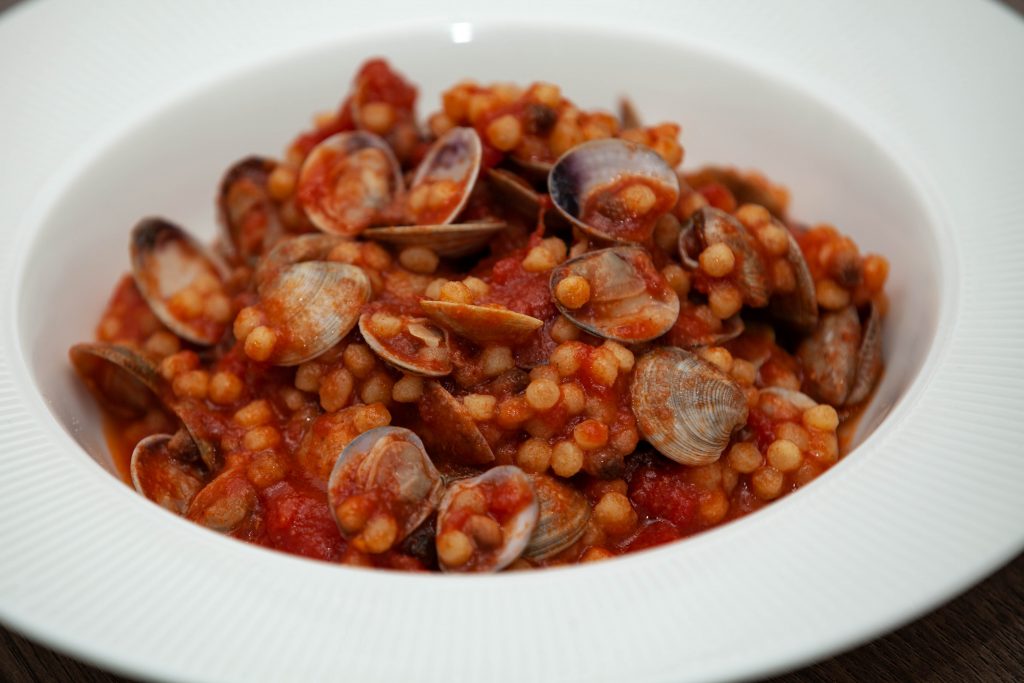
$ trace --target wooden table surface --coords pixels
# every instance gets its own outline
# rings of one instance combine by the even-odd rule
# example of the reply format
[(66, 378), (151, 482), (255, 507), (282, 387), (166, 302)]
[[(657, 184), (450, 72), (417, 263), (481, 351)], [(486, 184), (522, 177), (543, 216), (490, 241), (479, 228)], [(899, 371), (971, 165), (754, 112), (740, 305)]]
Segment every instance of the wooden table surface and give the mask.
[[(871, 643), (806, 668), (770, 679), (767, 683), (850, 683), (868, 681), (882, 681), (926, 683), (995, 682), (1019, 683), (1024, 680), (1024, 557), (1024, 553), (981, 584), (923, 618)], [(128, 679), (110, 674), (36, 644), (0, 626), (0, 683), (74, 682), (79, 683), (126, 683)], [(1019, 12), (1024, 13), (1024, 0), (1002, 0)], [(0, 0), (1, 11), (23, 0)]]

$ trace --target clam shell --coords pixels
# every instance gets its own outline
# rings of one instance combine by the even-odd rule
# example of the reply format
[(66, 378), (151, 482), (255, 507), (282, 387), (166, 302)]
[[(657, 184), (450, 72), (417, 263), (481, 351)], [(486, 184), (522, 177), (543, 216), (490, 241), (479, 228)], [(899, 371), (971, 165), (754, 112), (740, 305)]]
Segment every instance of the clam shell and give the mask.
[[(565, 317), (584, 330), (600, 337), (626, 343), (638, 343), (653, 340), (671, 329), (679, 315), (680, 303), (677, 295), (654, 266), (648, 253), (643, 248), (619, 246), (585, 253), (554, 268), (549, 282), (553, 301)], [(590, 301), (578, 309), (571, 309), (563, 305), (555, 294), (557, 284), (571, 275), (582, 277), (590, 284), (591, 294)]]
[(132, 231), (130, 247), (133, 279), (139, 291), (158, 319), (178, 336), (199, 345), (213, 345), (221, 339), (227, 328), (227, 323), (210, 320), (203, 315), (190, 319), (179, 318), (170, 308), (169, 302), (176, 293), (187, 288), (198, 277), (212, 278), (222, 286), (226, 275), (226, 268), (220, 260), (178, 226), (159, 218), (147, 218), (139, 222)]
[(630, 98), (625, 96), (619, 99), (619, 117), (621, 129), (625, 130), (639, 128), (642, 126), (641, 118), (634, 104)]
[(315, 261), (306, 261), (288, 267), (261, 288), (258, 307), (264, 314), (268, 325), (279, 332), (279, 339), (268, 361), (275, 365), (288, 366), (297, 365), (317, 357), (339, 342), (355, 326), (362, 306), (370, 297), (370, 282), (361, 268), (349, 264)]
[[(448, 567), (441, 561), (441, 570), (448, 571), (494, 572), (505, 568), (523, 554), (535, 530), (538, 521), (539, 509), (535, 492), (529, 503), (505, 522), (502, 526), (503, 535), (502, 544), (492, 550), (476, 548), (472, 557), (465, 565), (458, 567)], [(514, 466), (507, 465), (493, 468), (476, 477), (455, 481), (449, 484), (440, 505), (438, 513), (437, 535), (438, 539), (443, 532), (446, 519), (452, 509), (452, 504), (463, 491), (475, 487), (488, 484), (499, 485), (510, 480), (514, 480), (533, 494), (533, 486), (531, 480), (523, 471)]]
[(789, 193), (784, 187), (773, 183), (758, 172), (744, 172), (733, 168), (717, 167), (706, 167), (696, 172), (685, 175), (685, 181), (692, 187), (698, 189), (702, 186), (715, 182), (722, 184), (732, 193), (738, 204), (752, 203), (763, 206), (777, 218), (784, 219), (789, 201)]
[(507, 344), (522, 341), (532, 333), (544, 325), (543, 321), (505, 308), (429, 300), (421, 300), (420, 305), (426, 315), (436, 322), (462, 337), (481, 344)]
[(205, 484), (205, 471), (196, 458), (198, 453), (190, 436), (183, 430), (174, 435), (156, 434), (140, 440), (134, 449), (130, 462), (130, 472), (133, 485), (139, 493), (168, 510), (183, 516), (192, 501)]
[(857, 356), (857, 368), (852, 386), (845, 402), (846, 405), (856, 404), (867, 398), (877, 381), (882, 369), (882, 347), (881, 318), (878, 305), (870, 301), (867, 319), (864, 324)]
[(258, 520), (260, 504), (257, 492), (246, 476), (244, 470), (232, 469), (224, 471), (198, 492), (193, 499), (186, 514), (188, 519), (212, 530), (225, 534), (243, 535), (254, 527)]
[(539, 504), (539, 514), (536, 527), (523, 554), (524, 557), (534, 560), (543, 560), (558, 554), (573, 545), (583, 536), (591, 516), (591, 507), (585, 496), (575, 489), (546, 475), (530, 475)]
[(317, 228), (325, 232), (354, 237), (371, 225), (383, 222), (393, 215), (397, 201), (405, 189), (400, 166), (387, 142), (375, 135), (364, 131), (337, 133), (327, 138), (311, 150), (300, 170), (296, 188), (296, 198), (310, 220)]
[(493, 451), (464, 406), (442, 386), (435, 381), (428, 381), (424, 388), (424, 399), (418, 403), (421, 419), (429, 428), (425, 434), (432, 452), (446, 454), (459, 463), (470, 465), (481, 465), (493, 462), (495, 458)]
[(441, 225), (454, 222), (465, 206), (476, 184), (482, 162), (482, 144), (476, 129), (464, 127), (455, 127), (443, 134), (432, 146), (417, 169), (412, 181), (409, 192), (410, 197), (423, 185), (440, 181), (454, 182), (458, 187), (458, 194), (439, 211), (433, 209), (423, 212), (411, 212), (415, 224), (436, 224)]
[[(692, 216), (692, 227), (702, 249), (717, 243), (723, 243), (730, 247), (736, 258), (737, 284), (743, 295), (744, 303), (753, 307), (762, 307), (768, 304), (770, 291), (766, 263), (757, 248), (755, 239), (740, 222), (728, 213), (712, 207), (703, 207)], [(686, 253), (687, 229), (683, 229), (679, 239), (679, 249), (681, 257), (685, 255), (692, 263), (692, 257)]]
[(351, 240), (339, 235), (316, 233), (310, 233), (290, 237), (274, 246), (259, 262), (253, 273), (253, 278), (258, 290), (266, 283), (271, 281), (289, 266), (302, 262), (326, 260), (331, 251), (339, 244)]
[(347, 445), (339, 456), (329, 479), (327, 492), (329, 505), (342, 535), (362, 551), (367, 551), (362, 540), (362, 531), (348, 528), (338, 516), (338, 509), (347, 501), (357, 496), (372, 502), (373, 510), (370, 514), (387, 514), (396, 522), (397, 530), (392, 546), (405, 538), (423, 522), (436, 508), (442, 497), (443, 487), (440, 475), (427, 455), (424, 445), (417, 435), (408, 429), (387, 426), (372, 429), (358, 436)]
[(775, 224), (785, 230), (789, 241), (789, 248), (786, 254), (786, 259), (795, 274), (796, 288), (792, 293), (773, 295), (770, 303), (772, 315), (790, 324), (797, 332), (808, 333), (813, 331), (818, 321), (818, 308), (814, 281), (799, 244), (790, 230), (776, 220)]
[[(417, 375), (428, 377), (440, 377), (451, 373), (452, 367), (447, 330), (437, 326), (429, 319), (410, 316), (391, 311), (381, 311), (401, 321), (401, 327), (399, 333), (388, 337), (381, 336), (374, 327), (372, 319), (376, 312), (362, 314), (359, 319), (359, 329), (364, 339), (379, 357), (396, 368)], [(416, 348), (416, 353), (411, 353), (407, 350), (411, 346)]]
[(158, 370), (155, 360), (130, 347), (105, 343), (79, 343), (70, 348), (69, 355), (73, 365), (93, 395), (116, 416), (127, 418), (138, 418), (157, 404), (161, 404), (175, 414), (187, 429), (199, 451), (200, 458), (208, 468), (213, 468), (216, 460), (216, 449), (212, 441), (200, 436), (206, 433), (204, 424), (196, 418), (195, 399), (178, 399)]
[[(680, 194), (677, 175), (658, 154), (648, 147), (618, 139), (603, 139), (584, 143), (568, 151), (554, 164), (548, 177), (548, 190), (555, 207), (574, 225), (589, 235), (605, 242), (643, 242), (651, 236), (657, 220), (674, 206)], [(630, 179), (642, 180), (661, 197), (654, 207), (646, 216), (624, 215), (628, 221), (618, 224), (613, 231), (584, 220), (584, 213), (591, 201), (617, 184)]]
[(224, 243), (235, 260), (252, 265), (265, 250), (282, 236), (284, 232), (276, 207), (267, 190), (268, 179), (277, 164), (269, 159), (253, 156), (242, 159), (227, 170), (221, 182), (218, 193), (218, 209), (219, 221), (224, 237)]
[(376, 241), (391, 244), (401, 248), (416, 246), (429, 248), (441, 257), (459, 257), (468, 255), (483, 249), (506, 225), (504, 221), (490, 220), (463, 223), (438, 225), (419, 225), (372, 228), (365, 231), (362, 236)]
[(812, 334), (804, 339), (798, 347), (796, 355), (804, 372), (804, 387), (808, 394), (818, 401), (836, 406), (844, 405), (856, 379), (861, 332), (860, 322), (855, 308), (850, 306), (840, 311), (826, 313), (821, 316), (817, 327)]
[(711, 364), (684, 350), (672, 347), (660, 347), (649, 352), (637, 360), (631, 386), (632, 407), (641, 433), (661, 453), (674, 461), (688, 465), (703, 465), (717, 460), (727, 445), (733, 431), (746, 423), (748, 412), (745, 394), (734, 381)]

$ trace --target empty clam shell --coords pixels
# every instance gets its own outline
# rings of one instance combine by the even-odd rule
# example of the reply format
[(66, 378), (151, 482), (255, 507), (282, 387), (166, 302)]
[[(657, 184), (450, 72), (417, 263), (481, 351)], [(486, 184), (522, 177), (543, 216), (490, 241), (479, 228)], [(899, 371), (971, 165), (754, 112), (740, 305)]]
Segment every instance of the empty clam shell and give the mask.
[(570, 150), (555, 163), (548, 178), (549, 193), (556, 208), (574, 225), (590, 235), (604, 241), (623, 242), (643, 242), (650, 238), (657, 220), (674, 206), (680, 194), (677, 175), (658, 154), (648, 147), (618, 139), (603, 139), (585, 143)]
[(408, 195), (407, 209), (413, 222), (420, 225), (441, 225), (453, 222), (464, 207), (477, 181), (482, 161), (482, 143), (474, 128), (456, 127), (446, 132), (432, 145), (414, 175)]
[(286, 268), (297, 263), (309, 261), (323, 261), (338, 244), (348, 241), (348, 238), (338, 235), (318, 233), (311, 233), (294, 236), (280, 242), (269, 251), (259, 262), (253, 273), (253, 280), (256, 284), (258, 289), (276, 277)]
[(481, 344), (507, 344), (521, 341), (545, 324), (542, 320), (501, 307), (428, 300), (421, 300), (420, 305), (427, 316), (462, 337)]
[(195, 399), (178, 399), (159, 372), (155, 361), (135, 349), (120, 345), (104, 343), (82, 343), (72, 346), (69, 352), (72, 363), (90, 391), (114, 415), (127, 418), (141, 417), (149, 409), (158, 405), (164, 406), (178, 417), (189, 432), (199, 452), (200, 458), (208, 468), (213, 468), (216, 458), (216, 450), (212, 441), (205, 437), (205, 426), (192, 408)]
[(506, 225), (503, 221), (491, 220), (482, 220), (473, 222), (438, 225), (417, 225), (373, 228), (366, 230), (363, 234), (366, 238), (395, 245), (402, 248), (416, 246), (426, 247), (443, 257), (461, 257), (478, 251), (485, 247)]
[(449, 484), (439, 507), (436, 539), (440, 567), (444, 571), (493, 572), (507, 567), (524, 552), (536, 528), (539, 512), (537, 498), (530, 478), (519, 468), (510, 465), (495, 467), (476, 477), (455, 481)]
[[(637, 343), (655, 339), (671, 329), (679, 315), (680, 303), (677, 295), (654, 265), (644, 248), (620, 246), (585, 253), (554, 268), (549, 282), (554, 303), (567, 318), (586, 331), (601, 337), (627, 343)], [(565, 306), (556, 293), (559, 283), (569, 276), (583, 277), (589, 285), (591, 294), (588, 302), (575, 309)]]
[(786, 231), (789, 242), (786, 258), (795, 276), (796, 286), (793, 292), (785, 294), (774, 293), (770, 303), (772, 315), (789, 323), (799, 332), (808, 333), (814, 329), (818, 321), (818, 308), (814, 281), (799, 244), (790, 230), (776, 220), (775, 224)]
[(861, 327), (855, 307), (850, 306), (840, 311), (825, 313), (820, 318), (817, 327), (812, 334), (805, 338), (798, 347), (796, 355), (804, 371), (804, 388), (815, 399), (836, 406), (844, 405), (856, 379), (858, 363), (858, 352), (861, 336)]
[(495, 458), (493, 451), (465, 407), (441, 385), (433, 380), (424, 386), (424, 398), (418, 404), (421, 419), (429, 428), (424, 434), (433, 452), (447, 455), (457, 462), (470, 465), (479, 465), (493, 462)]
[(404, 371), (421, 376), (440, 377), (451, 373), (452, 367), (447, 330), (424, 318), (410, 316), (386, 309), (360, 315), (358, 328), (364, 339), (378, 356), (390, 364)]
[(543, 560), (556, 555), (576, 543), (584, 534), (591, 515), (591, 507), (585, 496), (575, 489), (546, 475), (532, 475), (531, 478), (539, 506), (539, 514), (536, 527), (522, 556), (536, 560)]
[(189, 506), (186, 517), (190, 520), (215, 531), (226, 534), (238, 533), (243, 534), (254, 526), (259, 516), (259, 497), (254, 487), (248, 480), (243, 470), (229, 469), (220, 474), (196, 494)]
[(193, 499), (205, 483), (205, 469), (198, 459), (198, 452), (190, 436), (183, 430), (174, 435), (158, 434), (147, 437), (137, 443), (130, 461), (130, 472), (133, 485), (139, 493), (168, 510), (180, 515), (184, 515)]
[(268, 362), (283, 366), (296, 365), (317, 357), (339, 342), (356, 324), (361, 307), (370, 297), (370, 282), (360, 267), (341, 263), (314, 261), (307, 261), (290, 266), (260, 288), (260, 300), (257, 306), (265, 317), (266, 325), (277, 332), (277, 341)]
[[(735, 256), (736, 264), (733, 272), (738, 274), (736, 283), (743, 295), (744, 303), (755, 308), (767, 305), (770, 293), (767, 267), (763, 258), (757, 248), (755, 239), (740, 222), (728, 213), (712, 207), (703, 207), (692, 216), (692, 230), (698, 241), (701, 250), (715, 244), (724, 243), (729, 247)], [(693, 255), (687, 253), (687, 247), (690, 236), (689, 227), (680, 232), (679, 245), (680, 257), (693, 262)]]
[(315, 226), (325, 232), (349, 236), (355, 236), (371, 225), (383, 222), (393, 214), (398, 197), (402, 194), (404, 185), (400, 166), (387, 142), (375, 135), (362, 131), (335, 134), (327, 138), (311, 150), (300, 171), (296, 189), (296, 196), (300, 205)]
[(703, 465), (717, 460), (726, 446), (733, 431), (746, 423), (748, 409), (745, 394), (734, 381), (711, 364), (680, 348), (662, 347), (649, 352), (637, 360), (631, 386), (632, 407), (641, 433), (661, 453), (674, 461), (688, 465)]
[(864, 324), (857, 356), (857, 368), (853, 384), (845, 401), (847, 405), (857, 404), (867, 398), (874, 386), (880, 374), (882, 367), (882, 347), (881, 318), (878, 305), (870, 301), (867, 319)]
[(442, 497), (443, 487), (440, 475), (432, 463), (419, 437), (408, 429), (396, 427), (377, 427), (357, 436), (341, 453), (329, 479), (327, 492), (329, 505), (341, 534), (362, 552), (377, 553), (385, 552), (410, 534), (435, 510)]
[(226, 269), (215, 256), (178, 226), (159, 218), (146, 218), (137, 224), (131, 234), (131, 252), (132, 272), (135, 284), (157, 318), (180, 337), (199, 345), (212, 345), (219, 341), (227, 328), (228, 321), (215, 319), (208, 315), (203, 305), (205, 296), (224, 295), (223, 284)]
[(225, 237), (224, 242), (233, 257), (241, 262), (252, 264), (269, 246), (274, 244), (285, 232), (267, 188), (268, 179), (276, 164), (271, 160), (253, 156), (241, 160), (228, 169), (221, 182), (218, 194), (219, 222)]

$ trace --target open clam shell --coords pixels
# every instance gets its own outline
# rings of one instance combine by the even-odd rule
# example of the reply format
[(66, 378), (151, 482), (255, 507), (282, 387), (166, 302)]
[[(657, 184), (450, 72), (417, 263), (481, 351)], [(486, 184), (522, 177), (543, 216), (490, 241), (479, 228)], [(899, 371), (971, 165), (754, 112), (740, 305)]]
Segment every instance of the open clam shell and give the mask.
[(739, 221), (729, 214), (713, 207), (703, 207), (692, 215), (691, 224), (680, 233), (679, 242), (680, 257), (689, 264), (695, 263), (695, 256), (687, 251), (692, 235), (697, 239), (701, 250), (718, 243), (725, 243), (734, 254), (736, 261), (734, 272), (739, 274), (735, 281), (743, 296), (744, 303), (752, 307), (762, 307), (768, 304), (770, 292), (769, 280), (767, 266), (756, 245), (756, 240)]
[(317, 357), (339, 342), (355, 326), (362, 306), (369, 298), (371, 292), (369, 279), (359, 267), (343, 263), (308, 261), (292, 265), (261, 287), (258, 308), (265, 317), (266, 325), (277, 332), (277, 341), (268, 360), (272, 364), (284, 366), (296, 365)]
[(178, 226), (159, 218), (147, 218), (139, 222), (132, 231), (130, 247), (133, 278), (138, 289), (158, 319), (178, 336), (199, 345), (213, 345), (221, 339), (229, 322), (211, 317), (204, 308), (204, 297), (224, 294), (224, 281), (226, 269), (220, 260)]
[(224, 234), (224, 243), (233, 258), (242, 263), (254, 264), (260, 255), (285, 233), (272, 199), (267, 188), (269, 176), (276, 166), (272, 160), (253, 156), (242, 159), (227, 170), (221, 182), (218, 194), (219, 223)]
[(130, 472), (133, 485), (139, 493), (168, 510), (180, 515), (184, 515), (192, 501), (205, 484), (206, 471), (198, 459), (198, 452), (190, 435), (183, 429), (174, 435), (156, 434), (142, 439), (134, 448), (130, 462)]
[(522, 341), (545, 324), (542, 320), (501, 307), (428, 300), (421, 300), (420, 305), (426, 315), (436, 322), (462, 337), (481, 344), (506, 344)]
[(558, 554), (573, 545), (583, 536), (591, 515), (591, 507), (585, 496), (575, 489), (546, 475), (530, 475), (539, 505), (539, 514), (536, 527), (523, 554), (524, 557), (535, 560), (543, 560)]
[(399, 163), (388, 143), (376, 135), (364, 131), (337, 133), (327, 138), (311, 150), (300, 170), (296, 190), (298, 202), (314, 225), (325, 232), (354, 237), (371, 225), (386, 222), (393, 214), (399, 197), (403, 194), (404, 184)]
[(403, 540), (435, 510), (442, 497), (443, 489), (441, 477), (428, 456), (421, 440), (410, 430), (397, 427), (379, 427), (363, 433), (346, 446), (340, 455), (329, 479), (327, 492), (329, 505), (342, 535), (358, 550), (375, 554), (384, 552)]
[(661, 453), (674, 461), (688, 465), (705, 465), (719, 458), (734, 431), (746, 423), (748, 410), (745, 394), (735, 382), (715, 367), (689, 352), (673, 347), (662, 347), (650, 351), (637, 360), (631, 386), (632, 407), (641, 433)]
[(143, 416), (150, 407), (163, 406), (176, 415), (188, 431), (198, 449), (200, 458), (208, 468), (213, 468), (216, 458), (216, 450), (212, 441), (204, 436), (206, 432), (202, 421), (197, 419), (197, 412), (191, 409), (194, 399), (178, 399), (158, 371), (155, 361), (133, 348), (109, 343), (79, 343), (70, 348), (69, 354), (72, 364), (91, 392), (106, 408), (119, 417), (132, 418)]
[(365, 231), (362, 236), (376, 241), (391, 244), (401, 248), (416, 246), (429, 248), (441, 257), (459, 257), (469, 255), (482, 249), (502, 230), (506, 227), (506, 222), (495, 220), (482, 220), (471, 222), (454, 224), (401, 226), (372, 228)]
[[(539, 513), (537, 498), (530, 478), (519, 468), (509, 465), (493, 468), (476, 477), (455, 481), (449, 484), (439, 507), (436, 540), (440, 565), (443, 571), (492, 572), (501, 570), (516, 560), (526, 549), (537, 525)], [(470, 552), (453, 553), (452, 546), (458, 546)], [(516, 501), (516, 505), (509, 508), (509, 501)]]
[(566, 152), (553, 166), (548, 178), (548, 190), (555, 207), (574, 225), (589, 235), (605, 242), (643, 242), (651, 237), (656, 221), (674, 207), (680, 193), (677, 175), (658, 154), (648, 147), (619, 139), (602, 139), (585, 143)]
[(877, 381), (882, 369), (882, 340), (881, 317), (878, 305), (874, 302), (870, 302), (866, 321), (864, 321), (860, 344), (857, 355), (857, 368), (852, 386), (845, 402), (848, 405), (856, 404), (867, 398)]
[(421, 420), (430, 428), (424, 433), (433, 452), (447, 455), (457, 462), (469, 465), (481, 465), (493, 462), (495, 458), (493, 451), (463, 404), (436, 381), (429, 381), (424, 388), (424, 399), (418, 403)]
[(477, 181), (482, 162), (482, 144), (475, 128), (455, 127), (443, 134), (432, 146), (417, 169), (411, 183), (406, 207), (412, 222), (421, 225), (441, 225), (454, 222), (464, 207)]
[[(638, 343), (652, 340), (664, 334), (672, 328), (679, 314), (680, 304), (678, 296), (655, 267), (648, 253), (641, 247), (619, 246), (585, 253), (554, 268), (550, 280), (552, 299), (563, 315), (584, 330), (601, 337), (625, 343)], [(571, 275), (581, 277), (589, 284), (591, 294), (588, 302), (581, 307), (573, 309), (566, 307), (556, 294), (558, 284)]]
[(431, 377), (440, 377), (451, 373), (452, 365), (447, 330), (425, 318), (410, 316), (386, 309), (360, 315), (358, 328), (364, 339), (379, 357), (396, 368), (417, 375)]
[(732, 168), (710, 166), (685, 175), (685, 181), (692, 187), (698, 189), (710, 183), (718, 183), (724, 186), (732, 193), (738, 204), (752, 203), (763, 206), (777, 218), (784, 219), (789, 201), (789, 193), (784, 187), (773, 183), (760, 173), (748, 171), (742, 171)]
[(814, 330), (818, 321), (818, 310), (814, 280), (799, 244), (790, 230), (776, 220), (775, 224), (786, 231), (789, 242), (786, 258), (794, 274), (796, 286), (792, 292), (785, 294), (774, 293), (770, 303), (770, 309), (773, 316), (787, 322), (798, 332), (808, 333)]

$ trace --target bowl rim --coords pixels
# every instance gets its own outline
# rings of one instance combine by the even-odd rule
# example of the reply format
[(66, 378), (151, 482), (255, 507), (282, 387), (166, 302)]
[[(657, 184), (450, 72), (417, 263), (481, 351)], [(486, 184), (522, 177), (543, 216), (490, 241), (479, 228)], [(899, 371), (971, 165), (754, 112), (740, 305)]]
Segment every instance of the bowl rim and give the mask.
[[(834, 83), (823, 100), (816, 91), (810, 95), (829, 107), (842, 105), (856, 113), (843, 115), (849, 123), (862, 124), (869, 137), (898, 149), (907, 148), (907, 157), (900, 156), (898, 166), (919, 193), (934, 225), (940, 229), (940, 272), (944, 275), (938, 338), (931, 345), (927, 358), (910, 387), (890, 416), (860, 447), (875, 450), (898, 439), (896, 419), (902, 415), (906, 419), (921, 412), (935, 395), (927, 393), (943, 382), (956, 384), (958, 363), (963, 363), (967, 351), (956, 345), (971, 328), (965, 321), (970, 315), (959, 287), (965, 277), (977, 278), (984, 276), (970, 261), (958, 256), (958, 248), (964, 246), (952, 227), (959, 208), (945, 198), (948, 181), (928, 172), (919, 146), (910, 141), (906, 132), (893, 129), (874, 112), (857, 110), (858, 105), (846, 102), (849, 98), (831, 99), (837, 95)], [(889, 604), (885, 617), (861, 622), (856, 629), (846, 629), (810, 650), (798, 647), (780, 655), (765, 668), (757, 669), (760, 673), (799, 663), (869, 637), (883, 629), (912, 618), (956, 590), (963, 588), (1017, 552), (1024, 544), (1024, 530), (1010, 528), (998, 539), (986, 545), (987, 552), (933, 583), (929, 591), (918, 590), (914, 601), (906, 600), (897, 608)], [(188, 75), (178, 89), (169, 91), (163, 98), (147, 99), (137, 111), (111, 125), (108, 130), (73, 152), (61, 170), (52, 177), (19, 222), (22, 227), (38, 226), (45, 218), (47, 209), (81, 170), (123, 134), (123, 121), (129, 119), (138, 125), (151, 114), (181, 97), (255, 66), (244, 58), (202, 76)], [(21, 430), (15, 436), (18, 443), (29, 445), (37, 452), (54, 449), (55, 438), (58, 451), (81, 450), (63, 430), (54, 435), (51, 423), (45, 435), (38, 431), (47, 418), (55, 422), (37, 391), (29, 391), (29, 403), (24, 405), (27, 368), (15, 366), (24, 357), (12, 325), (7, 325), (3, 337), (6, 354), (0, 365), (0, 412)], [(836, 476), (832, 476), (797, 496), (788, 497), (756, 515), (713, 532), (696, 537), (679, 547), (659, 548), (643, 554), (666, 572), (681, 557), (699, 557), (707, 552), (706, 547), (732, 543), (765, 532), (764, 527), (777, 517), (788, 517), (790, 509), (804, 507), (812, 494), (820, 496), (834, 493)], [(135, 675), (151, 676), (157, 673), (143, 662), (124, 657), (123, 653), (97, 650), (88, 638), (74, 637), (47, 622), (47, 617), (25, 611), (25, 601), (13, 607), (13, 589), (0, 581), (0, 614), (5, 622), (86, 659)], [(188, 543), (210, 546), (212, 553), (237, 555), (236, 563), (258, 562), (269, 565), (268, 571), (292, 572), (293, 566), (308, 574), (338, 573), (339, 567), (274, 553), (240, 543), (223, 544), (220, 538), (186, 523), (154, 507), (144, 513), (139, 505), (140, 518), (150, 515), (145, 524), (173, 537), (188, 537)], [(622, 564), (631, 569), (640, 556), (623, 561), (577, 568), (495, 577), (445, 577), (429, 585), (449, 593), (452, 583), (460, 584), (459, 590), (480, 596), (495, 589), (497, 582), (510, 588), (532, 590), (539, 584), (567, 588), (569, 578), (584, 573), (606, 583), (624, 580)], [(388, 572), (371, 572), (341, 568), (345, 573), (359, 576), (364, 589), (384, 592), (400, 585), (403, 591), (413, 584), (420, 588), (423, 578)], [(96, 479), (91, 485), (119, 491), (118, 500), (134, 499), (134, 495), (114, 479), (100, 472), (89, 462), (76, 462), (67, 477)], [(16, 248), (8, 251), (16, 267), (4, 269), (4, 276), (15, 284), (21, 281), (27, 251), (33, 244), (33, 230), (22, 229), (16, 237)], [(719, 661), (717, 670), (713, 658), (708, 658), (710, 675), (745, 675), (755, 672), (751, 668)], [(16, 21), (45, 11), (33, 7), (15, 11), (16, 16), (0, 22), (0, 36), (11, 34)], [(764, 67), (766, 77), (782, 80), (784, 85), (806, 92), (813, 80), (791, 79)], [(16, 287), (9, 287), (3, 311), (5, 320), (10, 321), (9, 314), (17, 314)], [(629, 37), (646, 34), (675, 43), (681, 40), (654, 29), (629, 30)], [(972, 10), (963, 12), (983, 24), (998, 20), (994, 13), (985, 14), (986, 10)], [(863, 470), (867, 465), (859, 460), (844, 460), (835, 469), (841, 471)], [(593, 23), (584, 26), (584, 30), (606, 31), (620, 26)], [(416, 30), (439, 26), (430, 20), (408, 25)], [(1019, 406), (1024, 402), (1019, 393), (1008, 392), (1004, 397)], [(268, 62), (289, 58), (288, 54), (277, 52), (263, 57)], [(473, 21), (483, 27), (510, 26), (508, 22)], [(734, 55), (723, 46), (713, 56), (732, 60)], [(1012, 327), (1007, 341), (1019, 340), (1022, 329)], [(1020, 366), (1013, 366), (1009, 377), (1019, 379), (1024, 375)], [(976, 363), (976, 367), (992, 367), (1004, 358), (994, 356), (988, 364)], [(8, 539), (12, 534), (10, 527), (0, 527), (0, 538)], [(686, 36), (687, 48), (704, 49)], [(979, 247), (968, 255), (973, 258), (986, 251)], [(948, 399), (949, 405), (961, 403), (954, 394)], [(1004, 295), (1003, 300), (1011, 305), (1016, 301)], [(190, 671), (173, 672), (190, 678)], [(320, 49), (320, 44), (298, 49)], [(990, 220), (996, 221), (997, 215), (994, 211)], [(995, 283), (993, 271), (988, 278)], [(730, 7), (745, 8), (742, 3)], [(1008, 174), (1002, 182), (1014, 177)], [(751, 65), (741, 61), (745, 69)], [(1020, 247), (1019, 237), (1014, 245)]]

